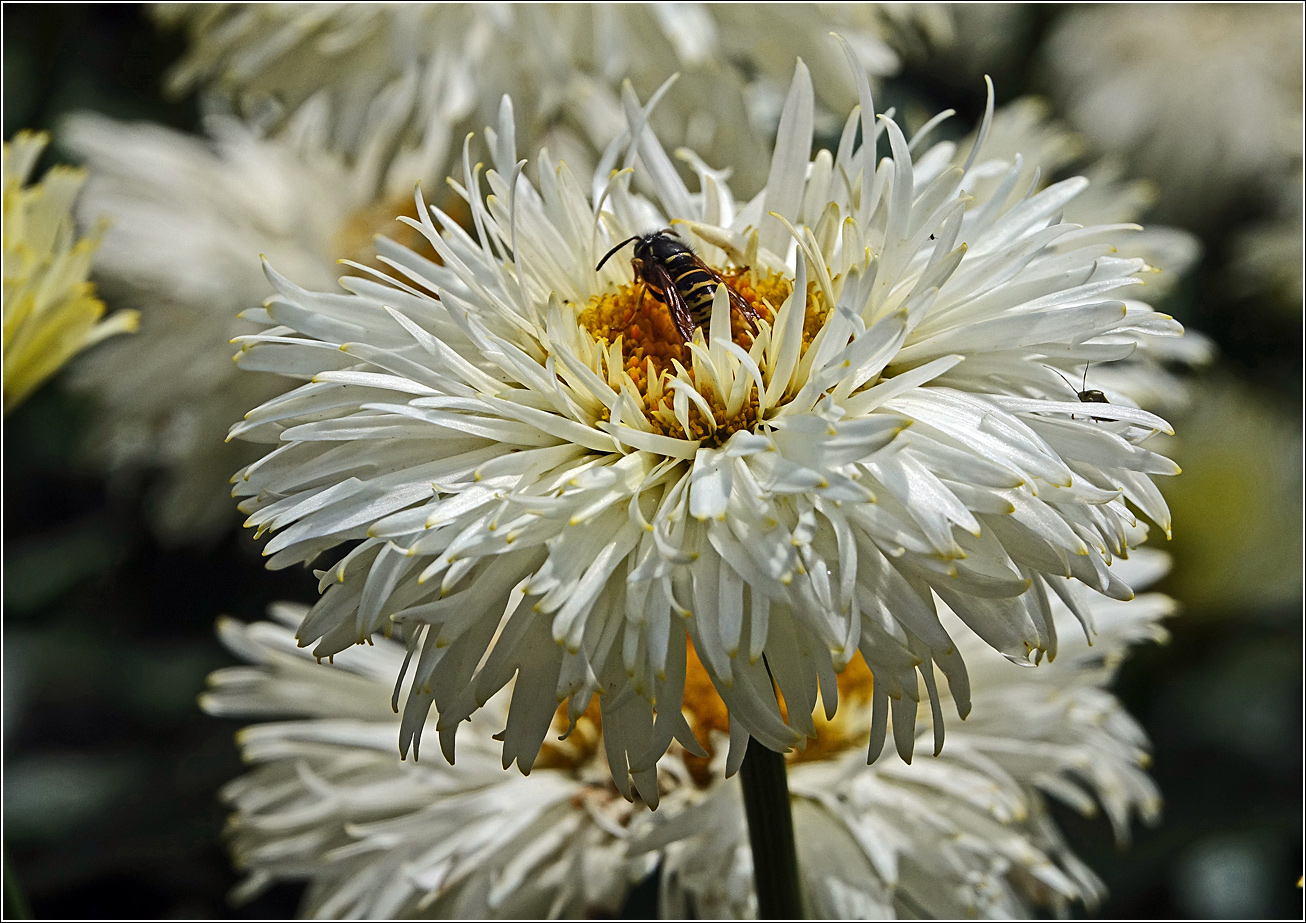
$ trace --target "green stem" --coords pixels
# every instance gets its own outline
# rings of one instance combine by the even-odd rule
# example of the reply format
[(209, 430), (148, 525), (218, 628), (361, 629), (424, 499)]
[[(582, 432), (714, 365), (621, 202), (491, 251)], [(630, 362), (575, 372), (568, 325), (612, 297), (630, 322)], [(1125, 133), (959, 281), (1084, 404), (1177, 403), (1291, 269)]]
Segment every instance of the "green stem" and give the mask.
[(800, 881), (784, 755), (771, 750), (751, 738), (740, 771), (750, 843), (752, 850), (760, 919), (803, 919)]

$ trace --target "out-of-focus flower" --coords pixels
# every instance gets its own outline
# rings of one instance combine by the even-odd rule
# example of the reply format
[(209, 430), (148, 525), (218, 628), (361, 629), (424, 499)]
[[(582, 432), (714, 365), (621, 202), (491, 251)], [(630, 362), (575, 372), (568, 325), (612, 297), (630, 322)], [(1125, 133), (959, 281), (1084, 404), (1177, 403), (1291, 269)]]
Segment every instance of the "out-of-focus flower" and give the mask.
[(1245, 197), (1255, 188), (1271, 193), (1289, 177), (1302, 152), (1302, 8), (1295, 4), (1167, 4), (1088, 6), (1066, 12), (1047, 42), (1045, 59), (1071, 122), (1089, 138), (1095, 150), (1120, 154), (1131, 167), (1159, 185), (1165, 217), (1190, 222), (1207, 218), (1236, 196)]
[[(233, 857), (248, 874), (237, 895), (248, 898), (276, 881), (309, 881), (302, 912), (307, 917), (579, 917), (618, 909), (633, 883), (659, 868), (663, 916), (754, 917), (753, 876), (738, 781), (723, 779), (727, 713), (696, 657), (691, 656), (683, 715), (708, 756), (696, 757), (677, 746), (658, 768), (662, 805), (655, 814), (620, 797), (609, 778), (597, 709), (587, 710), (565, 739), (550, 739), (529, 777), (502, 767), (488, 736), (510, 719), (503, 693), (479, 712), (453, 766), (441, 760), (401, 761), (393, 749), (398, 720), (391, 712), (391, 679), (405, 655), (402, 646), (386, 640), (341, 652), (331, 665), (316, 663), (281, 624), (222, 621), (219, 632), (231, 650), (254, 665), (218, 670), (201, 702), (211, 714), (261, 719), (238, 736), (250, 772), (226, 786), (222, 797), (234, 810), (228, 833)], [(1066, 847), (1045, 806), (1048, 796), (1089, 815), (1101, 804), (1120, 841), (1127, 841), (1131, 816), (1155, 819), (1159, 797), (1144, 771), (1147, 744), (1140, 730), (1105, 688), (1129, 644), (1143, 637), (1161, 637), (1157, 621), (1171, 609), (1168, 599), (1151, 594), (1126, 603), (1098, 599), (1088, 606), (1097, 629), (1090, 649), (1068, 609), (1056, 602), (1053, 616), (1070, 635), (1055, 662), (1027, 671), (1008, 663), (945, 612), (972, 669), (973, 713), (937, 759), (864, 765), (871, 676), (862, 665), (840, 676), (841, 708), (833, 720), (818, 720), (818, 736), (788, 763), (799, 850), (813, 917), (1021, 917), (1100, 899), (1102, 884)], [(282, 605), (272, 612), (285, 626), (297, 624), (304, 610)], [(551, 719), (554, 737), (568, 730), (564, 708)], [(1140, 552), (1132, 562), (1139, 577), (1155, 563)], [(914, 734), (928, 738), (932, 720), (922, 715)]]
[(58, 165), (47, 172), (40, 183), (25, 185), (48, 141), (48, 135), (23, 131), (3, 147), (3, 410), (8, 413), (77, 353), (112, 335), (136, 330), (137, 314), (131, 311), (118, 312), (102, 321), (105, 309), (88, 277), (92, 255), (99, 243), (99, 235), (78, 239), (71, 210), (85, 177), (84, 171)]
[[(492, 120), (502, 94), (511, 94), (533, 149), (559, 129), (597, 154), (624, 129), (618, 85), (627, 78), (644, 99), (673, 73), (681, 73), (681, 92), (658, 110), (653, 125), (665, 142), (688, 144), (710, 162), (732, 166), (736, 188), (754, 192), (766, 178), (766, 139), (772, 137), (795, 54), (811, 66), (822, 114), (845, 107), (856, 91), (827, 37), (832, 30), (845, 35), (855, 48), (860, 67), (874, 77), (897, 72), (901, 53), (949, 40), (951, 29), (947, 8), (932, 4), (779, 4), (740, 6), (725, 4), (452, 4), (384, 5), (312, 4), (161, 4), (154, 9), (160, 22), (185, 29), (190, 47), (170, 78), (174, 92), (210, 85), (239, 100), (247, 111), (272, 111), (279, 105), (293, 107), (325, 88), (340, 104), (339, 139), (347, 148), (366, 136), (357, 129), (377, 92), (399, 79), (440, 80), (457, 86), (474, 115), (464, 124), (474, 130)], [(574, 169), (593, 166), (580, 160), (583, 149), (564, 152), (551, 141), (554, 154), (564, 153)]]
[[(600, 694), (609, 763), (620, 791), (657, 802), (656, 764), (674, 740), (694, 748), (681, 716), (687, 633), (730, 714), (732, 771), (750, 738), (782, 751), (813, 735), (818, 687), (833, 710), (838, 678), (860, 652), (876, 678), (870, 709), (873, 754), (879, 752), (891, 713), (898, 752), (911, 756), (918, 700), (937, 702), (931, 663), (945, 673), (962, 716), (970, 709), (966, 667), (935, 612), (936, 594), (996, 650), (1023, 663), (1057, 650), (1049, 599), (1058, 594), (1081, 613), (1086, 590), (1127, 600), (1132, 592), (1106, 567), (1146, 535), (1127, 500), (1168, 532), (1168, 511), (1150, 476), (1178, 469), (1141, 443), (1168, 424), (1113, 393), (1089, 412), (1060, 374), (1132, 354), (1141, 334), (1180, 334), (1179, 324), (1129, 297), (1144, 261), (1112, 256), (1121, 229), (1063, 224), (1058, 214), (1087, 184), (1073, 179), (1036, 193), (1015, 187), (1019, 164), (985, 201), (966, 196), (973, 157), (956, 166), (953, 144), (924, 149), (874, 110), (865, 76), (836, 151), (811, 156), (814, 102), (809, 73), (800, 62), (786, 101), (766, 189), (740, 206), (719, 174), (686, 151), (701, 191), (686, 189), (629, 91), (627, 136), (609, 148), (587, 188), (566, 168), (541, 157), (539, 190), (521, 174), (508, 103), (490, 140), (489, 198), (469, 156), (462, 182), (477, 238), (433, 207), (417, 222), (442, 264), (381, 240), (381, 253), (397, 276), (342, 279), (350, 294), (310, 293), (271, 271), (278, 293), (258, 315), (272, 330), (244, 338), (240, 362), (312, 380), (253, 411), (231, 433), (277, 446), (235, 479), (250, 526), (277, 533), (265, 549), (271, 568), (309, 562), (331, 549), (349, 549), (319, 575), (324, 594), (298, 632), (325, 657), (399, 624), (413, 654), (400, 749), (414, 746), (435, 704), (441, 747), (451, 756), (457, 727), (517, 675), (504, 741), (504, 762), (532, 767), (559, 701), (576, 721)], [(635, 281), (621, 259), (595, 264), (625, 240), (671, 224), (698, 243), (707, 286), (687, 343), (660, 300), (676, 281)], [(670, 270), (691, 298), (682, 260)], [(893, 156), (873, 159), (883, 133)], [(771, 677), (788, 705), (781, 714)]]
[(206, 541), (231, 524), (230, 472), (257, 457), (247, 444), (223, 445), (228, 428), (250, 408), (284, 390), (287, 382), (241, 374), (232, 362), (232, 337), (258, 329), (237, 315), (260, 305), (270, 290), (258, 260), (261, 253), (316, 286), (330, 286), (339, 273), (338, 258), (369, 260), (374, 254), (372, 235), (381, 232), (420, 243), (394, 216), (412, 209), (413, 182), (444, 175), (449, 144), (445, 111), (432, 110), (427, 153), (395, 154), (388, 146), (414, 102), (402, 88), (381, 99), (367, 130), (373, 147), (356, 158), (333, 153), (329, 138), (335, 116), (322, 96), (309, 101), (276, 136), (265, 136), (234, 117), (214, 113), (205, 121), (209, 138), (196, 138), (160, 126), (123, 124), (95, 115), (74, 116), (63, 125), (63, 142), (90, 166), (91, 177), (80, 204), (81, 214), (113, 216), (93, 268), (108, 299), (140, 309), (141, 335), (114, 343), (75, 364), (71, 383), (99, 401), (100, 411), (92, 421), (88, 454), (122, 479), (156, 468), (163, 475), (149, 499), (158, 534), (172, 542)]

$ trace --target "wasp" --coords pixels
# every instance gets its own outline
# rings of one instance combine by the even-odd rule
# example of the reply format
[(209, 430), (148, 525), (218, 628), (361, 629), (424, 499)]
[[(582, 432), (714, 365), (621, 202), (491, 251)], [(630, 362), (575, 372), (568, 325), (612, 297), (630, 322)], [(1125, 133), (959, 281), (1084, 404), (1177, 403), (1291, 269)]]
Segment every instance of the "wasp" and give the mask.
[(655, 299), (667, 306), (677, 329), (685, 342), (691, 342), (695, 329), (709, 324), (714, 296), (718, 285), (725, 285), (731, 305), (743, 316), (755, 334), (759, 317), (755, 309), (716, 272), (696, 256), (688, 246), (673, 237), (670, 228), (662, 231), (630, 237), (613, 247), (596, 266), (596, 272), (618, 251), (630, 243), (635, 242), (632, 267), (643, 285), (652, 291)]
[[(1086, 379), (1089, 365), (1086, 363), (1083, 381), (1077, 395), (1079, 400), (1086, 403), (1091, 402), (1109, 404), (1110, 402), (1102, 390), (1086, 390)], [(1073, 390), (1073, 384), (1058, 371), (1054, 370)], [(1110, 419), (1093, 416), (1089, 419), (1098, 422), (1106, 422)]]

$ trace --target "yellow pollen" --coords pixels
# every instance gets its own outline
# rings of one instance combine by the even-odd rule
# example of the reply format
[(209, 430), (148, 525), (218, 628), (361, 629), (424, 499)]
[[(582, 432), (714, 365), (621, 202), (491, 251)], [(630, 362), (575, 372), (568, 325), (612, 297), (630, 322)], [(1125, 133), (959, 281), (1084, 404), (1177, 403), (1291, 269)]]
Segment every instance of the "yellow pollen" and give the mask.
[[(670, 437), (699, 439), (706, 445), (719, 445), (738, 430), (750, 430), (758, 423), (758, 397), (754, 391), (738, 412), (729, 416), (710, 385), (698, 386), (694, 378), (692, 353), (678, 331), (668, 309), (642, 282), (636, 281), (590, 299), (578, 318), (580, 324), (604, 349), (600, 351), (608, 361), (608, 381), (616, 390), (628, 390), (622, 379), (627, 379), (641, 400), (646, 418), (655, 431)], [(769, 323), (792, 290), (792, 281), (777, 272), (764, 274), (733, 268), (721, 271), (720, 276)], [(687, 412), (688, 434), (674, 411), (675, 392), (668, 383), (674, 377), (693, 385), (711, 409), (713, 419), (708, 420), (696, 401), (691, 401)], [(802, 345), (804, 352), (824, 323), (826, 311), (816, 283), (809, 286)], [(732, 339), (745, 350), (752, 346), (753, 331), (738, 311), (731, 311)]]

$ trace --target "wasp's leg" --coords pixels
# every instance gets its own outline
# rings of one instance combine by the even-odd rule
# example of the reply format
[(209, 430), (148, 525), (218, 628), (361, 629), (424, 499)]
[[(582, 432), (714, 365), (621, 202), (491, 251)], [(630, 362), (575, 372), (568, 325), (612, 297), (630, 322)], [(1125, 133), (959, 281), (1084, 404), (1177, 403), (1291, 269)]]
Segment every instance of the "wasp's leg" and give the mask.
[(760, 320), (760, 316), (753, 306), (737, 291), (730, 285), (722, 275), (704, 264), (700, 263), (701, 267), (715, 278), (718, 284), (725, 287), (731, 304), (748, 323), (754, 335), (758, 332), (757, 321)]
[(728, 283), (722, 282), (726, 287), (730, 302), (740, 313), (748, 323), (754, 335), (758, 332), (757, 320), (760, 320), (760, 316), (754, 307), (741, 295), (731, 287)]

